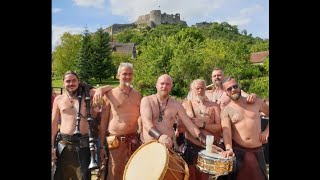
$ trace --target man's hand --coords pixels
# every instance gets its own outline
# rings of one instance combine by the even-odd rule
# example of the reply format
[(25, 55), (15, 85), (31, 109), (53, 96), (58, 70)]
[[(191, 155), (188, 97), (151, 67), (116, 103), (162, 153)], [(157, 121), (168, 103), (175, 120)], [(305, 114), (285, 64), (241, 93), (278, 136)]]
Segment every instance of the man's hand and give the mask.
[(52, 162), (55, 163), (57, 162), (56, 149), (54, 148), (52, 148), (52, 157), (51, 155), (52, 159)]
[(259, 136), (259, 140), (260, 140), (262, 144), (266, 144), (268, 141), (269, 133), (265, 131), (261, 132)]
[(249, 103), (247, 104), (254, 103), (257, 97), (257, 95), (253, 93), (251, 95), (250, 93), (247, 97), (247, 101), (245, 102)]
[(226, 158), (232, 157), (236, 156), (235, 155), (233, 151), (233, 149), (228, 149), (228, 150), (221, 152), (221, 155)]
[(103, 106), (101, 105), (105, 102), (104, 101), (102, 97), (104, 96), (104, 92), (103, 92), (102, 88), (97, 88), (95, 91), (95, 93), (93, 97), (93, 104), (92, 106), (94, 107), (99, 106)]
[(162, 134), (159, 138), (158, 141), (163, 144), (168, 148), (172, 148), (173, 144), (173, 142), (171, 138), (167, 135), (166, 134)]

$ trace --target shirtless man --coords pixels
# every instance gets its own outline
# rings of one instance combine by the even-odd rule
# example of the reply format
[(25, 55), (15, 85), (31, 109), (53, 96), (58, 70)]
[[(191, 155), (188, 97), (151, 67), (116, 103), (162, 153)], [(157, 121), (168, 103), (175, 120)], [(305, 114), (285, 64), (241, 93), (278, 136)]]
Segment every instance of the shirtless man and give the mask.
[[(67, 71), (63, 77), (63, 82), (66, 92), (63, 94), (56, 97), (53, 103), (52, 114), (52, 161), (57, 163), (57, 168), (53, 179), (84, 179), (86, 180), (91, 179), (91, 173), (88, 168), (90, 161), (89, 139), (88, 135), (89, 131), (89, 125), (87, 119), (87, 112), (84, 91), (82, 94), (82, 98), (80, 110), (80, 121), (79, 125), (80, 131), (80, 137), (74, 135), (76, 128), (77, 120), (76, 120), (79, 107), (79, 103), (77, 97), (77, 93), (80, 87), (81, 88), (78, 75), (73, 71)], [(60, 120), (60, 131), (57, 139), (58, 143), (56, 147), (55, 141), (58, 131), (58, 126)], [(92, 118), (96, 117), (97, 113), (92, 110), (92, 107), (90, 111)], [(89, 93), (91, 98), (95, 92), (94, 89), (90, 89)], [(109, 90), (112, 88), (105, 88), (105, 91)], [(81, 165), (79, 162), (80, 159)]]
[[(137, 132), (138, 128), (138, 119), (140, 115), (140, 102), (142, 97), (140, 93), (134, 90), (130, 85), (133, 78), (133, 65), (130, 63), (121, 63), (118, 69), (117, 77), (119, 78), (119, 86), (106, 93), (105, 106), (102, 111), (101, 118), (100, 136), (101, 144), (106, 144), (106, 136), (108, 141), (119, 142), (119, 146), (111, 148), (109, 147), (108, 167), (107, 180), (122, 180), (125, 166), (133, 152), (139, 147), (139, 137)], [(99, 100), (105, 92), (98, 89), (94, 99)], [(106, 150), (101, 150), (100, 156), (103, 161), (106, 157)]]
[[(220, 117), (220, 108), (218, 104), (214, 102), (208, 100), (205, 95), (206, 85), (205, 81), (200, 79), (196, 79), (191, 84), (191, 92), (193, 96), (192, 100), (185, 100), (182, 104), (185, 109), (187, 114), (197, 126), (201, 131), (205, 135), (214, 135), (215, 145), (218, 145), (220, 141), (222, 131)], [(185, 135), (185, 150), (183, 156), (184, 160), (188, 163), (189, 166), (190, 180), (205, 180), (209, 179), (208, 174), (198, 171), (195, 166), (198, 156), (198, 152), (204, 149), (197, 139), (192, 136), (187, 130), (184, 135)], [(181, 130), (180, 123), (178, 124), (179, 128), (177, 129)]]
[[(229, 97), (227, 96), (222, 87), (222, 83), (225, 77), (224, 78), (224, 74), (222, 70), (218, 68), (214, 68), (212, 72), (212, 84), (207, 87), (213, 87), (213, 89), (212, 90), (208, 90), (206, 91), (206, 95), (209, 99), (210, 100), (219, 104), (221, 109), (222, 109), (231, 101)], [(257, 96), (253, 92), (252, 94), (248, 94), (243, 91), (242, 90), (242, 95), (248, 98), (246, 99), (248, 103), (253, 103)]]
[[(157, 94), (147, 96), (142, 98), (140, 111), (142, 120), (142, 129), (141, 142), (146, 143), (155, 139), (164, 144), (168, 148), (172, 148), (173, 144), (172, 137), (173, 139), (174, 133), (173, 126), (175, 122), (177, 115), (187, 129), (191, 135), (200, 141), (202, 145), (205, 145), (205, 136), (195, 124), (191, 121), (182, 105), (177, 101), (169, 97), (171, 91), (173, 86), (173, 80), (169, 75), (165, 74), (159, 77), (156, 84)], [(217, 146), (213, 146), (213, 152), (219, 152), (223, 150)]]
[(267, 179), (266, 166), (262, 144), (267, 142), (269, 134), (269, 123), (265, 130), (261, 132), (261, 125), (260, 112), (263, 112), (267, 116), (269, 116), (269, 107), (261, 98), (256, 98), (255, 103), (248, 103), (245, 97), (241, 95), (241, 90), (237, 82), (234, 78), (227, 78), (223, 84), (226, 94), (232, 101), (222, 110), (221, 117), (221, 122), (223, 130), (223, 135), (226, 151), (222, 153), (224, 157), (232, 156), (235, 152), (236, 160), (236, 166), (230, 175), (232, 179), (243, 180), (258, 180)]

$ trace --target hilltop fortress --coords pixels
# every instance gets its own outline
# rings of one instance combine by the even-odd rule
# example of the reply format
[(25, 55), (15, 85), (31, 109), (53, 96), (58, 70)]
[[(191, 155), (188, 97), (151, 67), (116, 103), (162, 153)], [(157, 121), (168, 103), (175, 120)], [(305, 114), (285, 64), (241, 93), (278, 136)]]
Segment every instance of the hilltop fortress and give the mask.
[(161, 14), (161, 10), (153, 10), (148, 14), (139, 16), (137, 21), (133, 22), (135, 23), (127, 24), (114, 24), (105, 29), (110, 35), (115, 34), (120, 32), (126, 28), (131, 27), (143, 26), (146, 25), (152, 28), (156, 27), (157, 25), (164, 24), (182, 24), (187, 25), (185, 21), (181, 21), (180, 19), (180, 15), (179, 13), (173, 14), (167, 14), (165, 13)]

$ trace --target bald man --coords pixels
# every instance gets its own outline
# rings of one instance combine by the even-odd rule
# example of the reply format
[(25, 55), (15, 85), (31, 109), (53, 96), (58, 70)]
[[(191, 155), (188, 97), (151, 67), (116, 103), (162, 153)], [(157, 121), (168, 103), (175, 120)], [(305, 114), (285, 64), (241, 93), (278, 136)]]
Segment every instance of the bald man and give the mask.
[[(202, 146), (205, 146), (205, 136), (195, 124), (191, 121), (184, 108), (179, 102), (169, 96), (173, 86), (173, 81), (171, 77), (166, 74), (162, 74), (158, 79), (156, 85), (157, 93), (152, 95), (146, 96), (142, 98), (140, 107), (140, 111), (142, 122), (142, 133), (140, 138), (143, 143), (146, 143), (153, 140), (157, 140), (162, 143), (168, 148), (172, 148), (173, 144), (172, 137), (173, 139), (174, 133), (173, 126), (175, 122), (177, 115), (185, 126), (190, 134), (192, 136), (199, 141)], [(214, 146), (213, 151), (217, 153), (223, 151), (220, 147)]]

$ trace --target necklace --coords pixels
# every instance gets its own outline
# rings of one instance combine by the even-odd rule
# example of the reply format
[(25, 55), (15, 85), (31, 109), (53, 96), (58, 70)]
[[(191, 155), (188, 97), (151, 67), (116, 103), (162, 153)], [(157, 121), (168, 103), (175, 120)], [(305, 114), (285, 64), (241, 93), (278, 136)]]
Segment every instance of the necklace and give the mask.
[(74, 108), (74, 103), (73, 98), (71, 98), (68, 94), (67, 92), (66, 94), (71, 104), (71, 108)]
[(161, 111), (161, 108), (160, 103), (158, 98), (156, 96), (159, 108), (159, 114), (160, 112), (158, 122), (162, 122), (163, 118), (164, 112), (168, 104), (169, 96), (166, 102), (165, 106)]
[(205, 111), (206, 107), (204, 105), (202, 101), (198, 100), (196, 106), (199, 112), (200, 116), (202, 116), (202, 117), (206, 115)]
[(119, 86), (120, 91), (126, 96), (129, 97), (130, 93), (132, 89), (131, 86), (128, 93), (122, 88)]
[(213, 91), (212, 96), (212, 100), (213, 102), (217, 102), (222, 96), (223, 95), (223, 91), (217, 89), (216, 91)]

